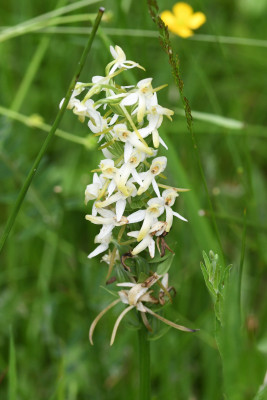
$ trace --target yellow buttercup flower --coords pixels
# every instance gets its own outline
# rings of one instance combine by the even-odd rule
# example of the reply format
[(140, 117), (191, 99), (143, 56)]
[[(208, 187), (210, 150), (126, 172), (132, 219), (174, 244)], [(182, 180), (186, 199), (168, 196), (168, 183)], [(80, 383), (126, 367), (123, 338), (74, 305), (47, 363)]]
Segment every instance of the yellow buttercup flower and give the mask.
[(189, 4), (182, 2), (178, 2), (173, 7), (173, 13), (167, 10), (162, 12), (161, 18), (168, 27), (170, 31), (184, 38), (189, 37), (193, 35), (193, 29), (197, 29), (206, 22), (206, 16), (202, 12), (198, 12), (194, 13), (192, 8)]

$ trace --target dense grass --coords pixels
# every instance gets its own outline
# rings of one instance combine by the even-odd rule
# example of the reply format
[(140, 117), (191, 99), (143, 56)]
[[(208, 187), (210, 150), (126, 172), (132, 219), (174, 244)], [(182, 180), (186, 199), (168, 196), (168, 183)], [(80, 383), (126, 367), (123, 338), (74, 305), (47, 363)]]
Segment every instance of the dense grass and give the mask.
[[(167, 334), (152, 342), (152, 385), (153, 399), (191, 399), (220, 400), (227, 393), (229, 400), (248, 400), (254, 398), (264, 378), (266, 367), (267, 338), (266, 333), (266, 233), (266, 135), (266, 41), (243, 44), (225, 44), (216, 39), (217, 35), (264, 40), (266, 6), (264, 2), (242, 1), (192, 1), (193, 8), (206, 12), (207, 22), (196, 36), (187, 40), (171, 36), (173, 47), (179, 56), (185, 94), (189, 100), (193, 113), (198, 152), (194, 148), (168, 61), (157, 40), (156, 26), (152, 22), (145, 2), (110, 0), (79, 9), (71, 14), (96, 13), (100, 4), (106, 6), (109, 21), (102, 24), (81, 77), (82, 82), (104, 73), (104, 67), (110, 59), (108, 44), (119, 44), (130, 58), (145, 66), (146, 71), (127, 72), (124, 76), (128, 83), (151, 76), (155, 87), (165, 83), (170, 86), (158, 95), (162, 105), (177, 111), (172, 123), (163, 123), (161, 132), (169, 147), (168, 179), (174, 186), (191, 188), (190, 192), (180, 195), (176, 210), (189, 219), (189, 224), (179, 223), (174, 225), (169, 243), (175, 248), (176, 255), (170, 278), (178, 293), (173, 304), (166, 311), (167, 318), (201, 329), (193, 335), (169, 329)], [(104, 285), (107, 268), (99, 259), (88, 260), (87, 255), (93, 248), (92, 240), (99, 229), (85, 221), (86, 208), (83, 201), (85, 185), (91, 182), (91, 171), (101, 159), (94, 139), (90, 137), (85, 145), (56, 136), (42, 162), (1, 256), (0, 327), (0, 399), (70, 400), (81, 399), (135, 399), (137, 395), (137, 334), (126, 321), (120, 328), (114, 346), (109, 349), (109, 338), (118, 309), (107, 314), (96, 330), (94, 348), (88, 343), (88, 328), (97, 312), (110, 302), (110, 295), (98, 286)], [(47, 133), (36, 126), (36, 118), (20, 119), (38, 114), (45, 124), (52, 125), (61, 99), (65, 93), (86, 41), (87, 35), (45, 30), (24, 34), (2, 41), (0, 31), (1, 98), (0, 119), (1, 224), (3, 228), (24, 180)], [(225, 305), (227, 319), (219, 338), (221, 357), (215, 339), (215, 321), (213, 306), (200, 269), (203, 250), (221, 252), (211, 217), (209, 198), (212, 203), (226, 265), (233, 264)], [(1, 26), (14, 25), (54, 9), (55, 1), (11, 1), (1, 3)], [(88, 127), (79, 123), (71, 113), (67, 111), (59, 128), (80, 138), (88, 138)], [(57, 27), (87, 27), (87, 22), (75, 22)], [(205, 191), (198, 162), (199, 157), (210, 196)], [(208, 43), (199, 34), (215, 35)], [(110, 28), (121, 29), (118, 35), (111, 34)], [(164, 7), (172, 7), (173, 2), (164, 0)], [(126, 34), (128, 29), (135, 29), (135, 36)], [(241, 309), (238, 287), (241, 278)], [(143, 30), (153, 31), (146, 38)]]

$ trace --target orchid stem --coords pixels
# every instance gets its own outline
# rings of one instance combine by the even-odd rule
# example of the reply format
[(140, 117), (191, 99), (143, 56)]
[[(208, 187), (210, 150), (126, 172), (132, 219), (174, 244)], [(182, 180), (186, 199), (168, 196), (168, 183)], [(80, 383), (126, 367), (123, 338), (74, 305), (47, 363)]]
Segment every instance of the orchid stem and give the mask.
[(150, 343), (147, 338), (148, 332), (143, 323), (140, 330), (138, 330), (139, 348), (139, 370), (140, 378), (139, 385), (140, 389), (139, 396), (139, 400), (150, 400)]
[(66, 109), (70, 99), (73, 90), (82, 70), (90, 50), (99, 25), (105, 9), (101, 7), (99, 10), (90, 35), (87, 43), (70, 84), (64, 101), (62, 106), (57, 115), (53, 125), (42, 146), (25, 181), (16, 201), (10, 216), (6, 224), (2, 235), (0, 241), (0, 251), (1, 251), (10, 232), (12, 228), (22, 204), (33, 179), (36, 173), (38, 167), (57, 129)]

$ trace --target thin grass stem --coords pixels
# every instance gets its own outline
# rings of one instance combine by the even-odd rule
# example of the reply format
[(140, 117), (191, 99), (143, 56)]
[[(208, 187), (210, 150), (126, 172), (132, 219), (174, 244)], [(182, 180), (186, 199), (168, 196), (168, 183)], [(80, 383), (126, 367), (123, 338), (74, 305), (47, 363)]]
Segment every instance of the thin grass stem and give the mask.
[(243, 269), (245, 256), (246, 242), (246, 236), (247, 222), (246, 224), (247, 218), (247, 213), (245, 208), (244, 213), (243, 230), (242, 235), (241, 254), (239, 267), (238, 288), (239, 309), (240, 317), (241, 322), (242, 320), (242, 283)]
[[(218, 42), (222, 44), (237, 45), (267, 48), (267, 40), (261, 39), (248, 38), (225, 36), (218, 35), (200, 34), (194, 34), (194, 35), (185, 39), (179, 38), (181, 40), (186, 40), (202, 42), (218, 43)], [(120, 36), (139, 37), (154, 38), (158, 38), (158, 32), (153, 30), (132, 29), (114, 28), (104, 28), (103, 32), (111, 36)], [(56, 28), (52, 27), (42, 29), (43, 32), (48, 33), (71, 34), (88, 34), (88, 30), (91, 28), (81, 27), (60, 27)]]
[(139, 357), (139, 391), (140, 389), (139, 396), (139, 400), (150, 400), (151, 385), (150, 382), (150, 342), (147, 340), (148, 332), (142, 322), (141, 325), (141, 329), (138, 330)]
[(8, 400), (16, 400), (17, 398), (17, 383), (16, 362), (16, 354), (13, 336), (12, 328), (10, 328), (10, 332), (9, 353), (9, 358), (8, 379)]

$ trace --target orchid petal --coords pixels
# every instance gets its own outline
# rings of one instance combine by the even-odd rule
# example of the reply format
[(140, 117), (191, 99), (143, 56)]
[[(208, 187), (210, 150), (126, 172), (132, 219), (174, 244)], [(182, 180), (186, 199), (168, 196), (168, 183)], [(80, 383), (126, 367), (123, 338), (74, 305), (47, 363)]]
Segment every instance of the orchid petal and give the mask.
[(111, 196), (114, 191), (116, 187), (116, 184), (114, 179), (112, 179), (109, 185), (107, 190), (108, 192), (108, 197)]
[(112, 346), (114, 342), (116, 336), (117, 330), (121, 321), (128, 312), (136, 306), (132, 305), (128, 307), (120, 314), (115, 323), (112, 334), (110, 344), (110, 346)]
[(132, 223), (139, 222), (143, 220), (144, 220), (146, 213), (146, 211), (144, 210), (139, 210), (131, 214), (127, 217), (128, 223)]
[(175, 323), (171, 321), (166, 319), (158, 314), (154, 313), (152, 310), (145, 306), (144, 305), (146, 312), (147, 312), (163, 322), (168, 325), (175, 328), (176, 329), (181, 330), (187, 332), (194, 332), (197, 330), (193, 330), (188, 328), (181, 325), (175, 324)]
[(137, 239), (138, 243), (139, 242), (146, 236), (150, 229), (154, 219), (153, 215), (151, 213), (147, 212), (145, 216), (145, 218), (142, 226), (138, 236)]
[(93, 338), (92, 340), (94, 330), (98, 322), (106, 312), (110, 310), (113, 307), (120, 302), (120, 299), (117, 299), (111, 303), (104, 309), (99, 313), (92, 323), (90, 327), (89, 334), (89, 340), (91, 344), (92, 346), (93, 344)]
[(170, 206), (165, 206), (166, 216), (166, 220), (167, 224), (166, 228), (166, 232), (169, 232), (172, 226), (173, 220), (173, 211)]
[(161, 196), (158, 185), (155, 179), (155, 177), (152, 181), (152, 185), (155, 192), (158, 198), (162, 197)]
[(148, 247), (150, 256), (152, 257), (150, 258), (154, 258), (155, 254), (155, 243), (153, 239), (152, 239), (149, 244)]
[(122, 217), (125, 210), (126, 205), (126, 201), (125, 199), (121, 199), (117, 201), (116, 206), (116, 213), (117, 221), (120, 221)]
[(188, 222), (188, 220), (186, 219), (178, 213), (173, 211), (173, 215), (182, 220), (186, 222)]
[(149, 247), (150, 243), (154, 241), (150, 235), (146, 235), (143, 240), (141, 240), (139, 244), (131, 251), (132, 255), (136, 255), (143, 251), (144, 250), (148, 247)]
[(135, 182), (137, 182), (141, 187), (143, 184), (142, 179), (141, 179), (139, 174), (137, 173), (136, 169), (134, 169), (131, 171), (132, 177), (133, 177)]
[(138, 100), (138, 93), (131, 93), (125, 97), (121, 102), (121, 105), (126, 106), (127, 106), (135, 104)]
[(92, 258), (100, 254), (108, 249), (108, 244), (100, 244), (95, 250), (88, 255), (88, 258)]
[(100, 232), (97, 236), (97, 241), (100, 242), (107, 236), (111, 233), (114, 227), (114, 225), (112, 224), (108, 225), (103, 225), (103, 226), (100, 231)]
[(168, 148), (166, 144), (160, 136), (159, 139), (160, 144), (162, 144), (168, 151)]
[(139, 231), (131, 231), (133, 232), (128, 232), (127, 235), (131, 237), (137, 238), (139, 233)]
[(126, 141), (124, 149), (124, 162), (126, 163), (128, 162), (133, 151), (133, 146), (130, 142)]

